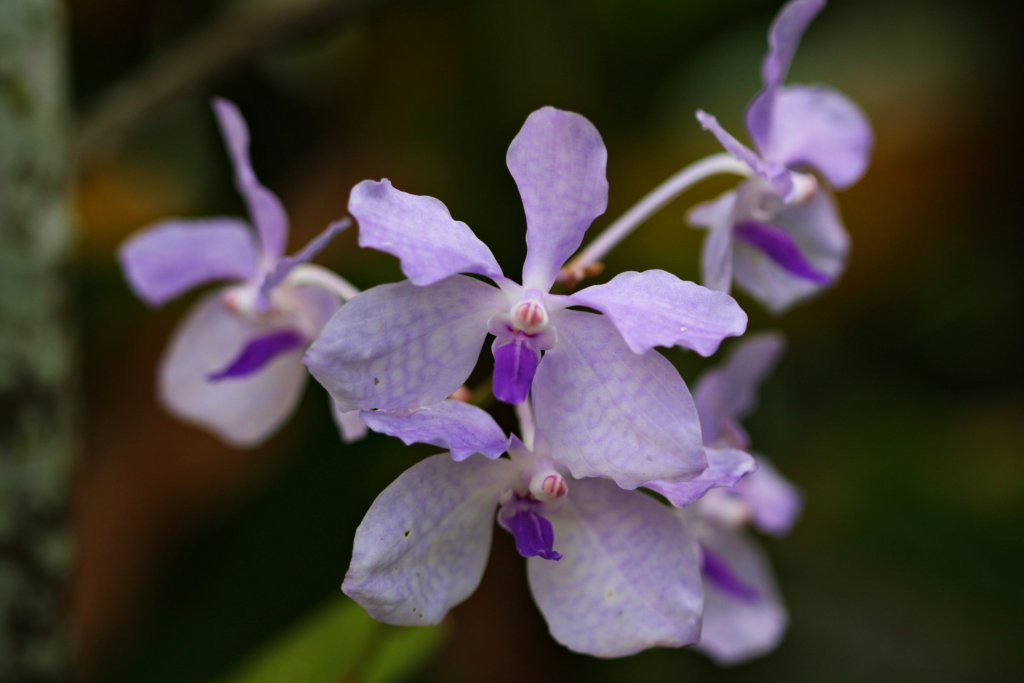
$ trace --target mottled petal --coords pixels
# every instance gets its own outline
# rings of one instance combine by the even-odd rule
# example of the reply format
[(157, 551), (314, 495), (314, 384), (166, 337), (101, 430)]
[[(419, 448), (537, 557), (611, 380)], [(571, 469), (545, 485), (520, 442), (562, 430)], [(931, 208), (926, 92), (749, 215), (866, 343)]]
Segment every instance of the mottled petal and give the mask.
[(499, 289), (465, 276), (454, 276), (431, 285), (419, 287), (407, 281), (375, 287), (360, 294), (344, 305), (330, 321), (308, 351), (306, 361), (310, 371), (333, 396), (342, 410), (399, 410), (431, 405), (445, 399), (463, 384), (475, 365), (485, 338), (490, 317), (504, 307), (504, 299)]
[(267, 439), (293, 411), (300, 397), (305, 378), (300, 348), (278, 355), (258, 372), (242, 378), (219, 382), (209, 382), (208, 375), (228, 365), (249, 339), (269, 331), (266, 327), (257, 326), (226, 309), (219, 294), (211, 294), (195, 306), (175, 333), (159, 367), (159, 396), (168, 410), (184, 420), (206, 428), (234, 446), (255, 446)]
[(498, 517), (499, 524), (513, 535), (518, 553), (524, 558), (537, 557), (542, 559), (556, 561), (561, 559), (562, 555), (553, 549), (554, 535), (552, 524), (531, 505), (522, 506), (514, 503), (503, 507)]
[(339, 431), (341, 438), (344, 443), (351, 443), (360, 440), (366, 436), (368, 428), (361, 415), (361, 411), (351, 411), (345, 412), (340, 410), (334, 400), (329, 397), (331, 404), (331, 408), (332, 416)]
[(543, 291), (549, 291), (562, 264), (579, 248), (585, 232), (595, 218), (603, 214), (607, 207), (608, 186), (606, 175), (607, 152), (600, 135), (592, 123), (581, 115), (545, 106), (530, 115), (508, 149), (506, 162), (522, 197), (527, 223), (527, 254), (523, 271), (523, 286)]
[(279, 355), (304, 347), (308, 341), (304, 335), (293, 329), (280, 329), (252, 337), (248, 340), (235, 359), (224, 368), (208, 375), (208, 380), (215, 381), (245, 377), (257, 372)]
[(735, 157), (749, 166), (753, 172), (771, 184), (777, 191), (781, 197), (789, 197), (793, 191), (794, 183), (791, 172), (782, 165), (776, 162), (763, 159), (725, 130), (718, 122), (716, 118), (702, 111), (698, 111), (696, 115), (703, 128), (713, 134), (727, 151)]
[(785, 230), (773, 225), (751, 221), (747, 221), (735, 225), (735, 238), (740, 241), (757, 249), (791, 275), (821, 285), (829, 283), (831, 278), (816, 270), (802, 254), (793, 237)]
[(771, 535), (782, 536), (789, 532), (801, 512), (802, 506), (802, 496), (795, 486), (783, 477), (766, 457), (758, 455), (757, 460), (758, 470), (740, 481), (735, 489), (752, 511), (754, 525), (760, 530)]
[(746, 328), (747, 316), (731, 296), (681, 279), (663, 270), (649, 270), (642, 272), (623, 272), (607, 283), (586, 288), (570, 296), (573, 303), (595, 309), (605, 314), (616, 326), (633, 353), (643, 354), (657, 346), (682, 346), (705, 356), (713, 355), (724, 338), (741, 335)]
[(763, 87), (748, 107), (746, 115), (746, 123), (752, 138), (760, 150), (765, 153), (773, 124), (774, 99), (779, 88), (784, 81), (799, 42), (808, 25), (825, 5), (824, 0), (792, 0), (779, 12), (768, 33), (769, 50), (762, 64)]
[[(795, 242), (804, 258), (818, 271), (834, 282), (844, 269), (849, 247), (849, 239), (830, 194), (825, 189), (820, 189), (807, 204), (786, 207), (773, 218), (773, 224), (787, 231)], [(734, 241), (734, 278), (738, 286), (757, 299), (774, 313), (782, 313), (797, 302), (818, 292), (823, 286), (800, 277), (795, 277), (758, 249), (738, 241)]]
[(733, 252), (733, 220), (736, 207), (737, 195), (736, 191), (728, 191), (714, 200), (694, 206), (688, 215), (688, 221), (692, 224), (709, 230), (702, 249), (701, 264), (703, 285), (711, 289), (727, 293), (731, 291)]
[(409, 194), (393, 187), (388, 179), (377, 181), (366, 180), (356, 185), (351, 192), (348, 208), (359, 224), (359, 246), (381, 250), (395, 256), (400, 260), (402, 271), (414, 284), (422, 286), (432, 284), (459, 273), (472, 273), (495, 279), (502, 277), (501, 269), (488, 247), (476, 237), (465, 223), (453, 219), (445, 205), (433, 197)]
[(699, 637), (702, 600), (696, 548), (670, 510), (656, 501), (637, 492), (624, 491), (608, 480), (591, 479), (573, 482), (564, 506), (550, 517), (562, 559), (555, 563), (536, 558), (528, 560), (528, 573), (533, 597), (548, 623), (552, 637), (573, 651), (604, 657), (626, 656), (654, 646), (678, 647), (692, 643)]
[(824, 86), (789, 86), (780, 89), (776, 96), (773, 122), (764, 151), (766, 157), (790, 167), (805, 165), (821, 172), (836, 189), (843, 189), (857, 182), (866, 171), (873, 143), (873, 134), (866, 115), (854, 102), (834, 89)]
[(652, 480), (677, 481), (696, 478), (707, 466), (695, 407), (687, 388), (672, 364), (654, 350), (640, 356), (631, 351), (613, 325), (604, 316), (564, 309), (551, 316), (559, 334), (557, 344), (543, 356), (532, 388), (538, 432), (545, 435), (554, 458), (569, 468), (575, 478), (604, 475), (625, 488), (634, 488)]
[(492, 459), (497, 458), (508, 449), (509, 439), (490, 415), (480, 408), (461, 401), (446, 400), (430, 406), (404, 411), (364, 411), (360, 414), (368, 426), (375, 431), (399, 438), (407, 445), (415, 443), (425, 443), (448, 449), (456, 461), (464, 460), (476, 452)]
[(756, 405), (757, 393), (760, 384), (774, 368), (785, 349), (785, 340), (782, 334), (769, 332), (752, 335), (740, 341), (721, 364), (705, 372), (696, 382), (694, 396), (700, 418), (705, 443), (711, 444), (731, 434), (729, 426), (749, 414)]
[(494, 395), (498, 400), (511, 404), (521, 404), (528, 396), (540, 359), (540, 353), (530, 345), (524, 335), (517, 334), (507, 338), (497, 338), (491, 348), (494, 357), (493, 390)]
[(495, 509), (502, 484), (510, 475), (507, 461), (489, 461), (477, 457), (457, 464), (445, 453), (421, 461), (403, 473), (376, 498), (356, 532), (351, 563), (341, 589), (377, 620), (396, 625), (429, 625), (439, 623), (453, 606), (465, 600), (477, 587), (482, 577), (490, 547)]
[(281, 259), (271, 271), (265, 275), (259, 289), (257, 305), (261, 310), (266, 310), (269, 306), (270, 294), (272, 290), (283, 282), (295, 267), (311, 260), (339, 234), (350, 227), (352, 223), (350, 219), (346, 218), (332, 223), (321, 233), (313, 239), (296, 254)]
[(264, 255), (271, 264), (283, 255), (287, 240), (288, 228), (287, 216), (278, 197), (259, 182), (253, 170), (249, 154), (249, 131), (242, 116), (234, 104), (222, 99), (214, 99), (213, 106), (234, 167), (237, 189), (247, 203), (250, 215), (259, 235)]
[(704, 586), (704, 615), (702, 632), (697, 648), (706, 653), (720, 664), (734, 664), (763, 654), (775, 648), (783, 636), (788, 624), (788, 616), (779, 596), (769, 564), (763, 553), (751, 540), (737, 532), (725, 529), (717, 529), (701, 538), (701, 546), (705, 548), (728, 570), (730, 579), (744, 591), (730, 590), (713, 580), (706, 580)]
[(746, 452), (735, 449), (724, 449), (706, 448), (705, 453), (709, 467), (697, 477), (689, 481), (672, 483), (656, 481), (648, 482), (643, 486), (664, 496), (669, 502), (678, 507), (683, 507), (699, 499), (712, 488), (721, 487), (732, 487), (757, 468), (754, 458)]
[(200, 284), (226, 280), (247, 280), (255, 275), (257, 268), (257, 252), (249, 227), (242, 221), (224, 218), (193, 220), (168, 220), (142, 229), (127, 239), (119, 248), (119, 259), (128, 282), (137, 295), (152, 306), (157, 306)]

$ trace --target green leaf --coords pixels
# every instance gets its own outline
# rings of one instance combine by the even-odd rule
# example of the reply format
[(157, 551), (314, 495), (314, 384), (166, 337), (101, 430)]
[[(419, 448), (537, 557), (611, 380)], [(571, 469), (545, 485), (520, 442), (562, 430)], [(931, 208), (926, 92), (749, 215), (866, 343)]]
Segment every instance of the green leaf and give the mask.
[(283, 681), (301, 681), (305, 683), (338, 683), (342, 681), (358, 681), (362, 683), (394, 683), (417, 671), (428, 660), (445, 636), (445, 627), (403, 628), (387, 626), (374, 621), (354, 602), (338, 599), (314, 613), (276, 640), (271, 642), (221, 683), (279, 683)]

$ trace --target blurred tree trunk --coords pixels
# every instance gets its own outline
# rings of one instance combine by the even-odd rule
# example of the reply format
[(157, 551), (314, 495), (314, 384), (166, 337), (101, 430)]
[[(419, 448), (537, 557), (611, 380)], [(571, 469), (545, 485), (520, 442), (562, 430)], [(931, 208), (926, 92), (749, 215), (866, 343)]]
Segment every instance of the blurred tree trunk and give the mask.
[(66, 681), (72, 677), (67, 623), (67, 589), (71, 560), (67, 520), (74, 391), (63, 262), (69, 237), (65, 203), (69, 161), (65, 133), (66, 101), (63, 7), (58, 0), (0, 0), (0, 681)]

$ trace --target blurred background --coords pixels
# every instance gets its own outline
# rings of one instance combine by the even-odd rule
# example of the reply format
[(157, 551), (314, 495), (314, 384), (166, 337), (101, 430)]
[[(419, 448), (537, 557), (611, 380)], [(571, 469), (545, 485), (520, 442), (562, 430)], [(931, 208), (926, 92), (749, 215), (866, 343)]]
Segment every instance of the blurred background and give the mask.
[[(169, 216), (245, 215), (209, 105), (214, 94), (236, 101), (250, 123), (255, 170), (291, 212), (293, 250), (345, 212), (348, 191), (358, 180), (388, 176), (402, 190), (439, 197), (493, 249), (506, 272), (517, 272), (525, 250), (521, 203), (503, 162), (506, 147), (531, 110), (549, 104), (583, 113), (600, 129), (609, 150), (610, 207), (600, 229), (677, 169), (720, 148), (692, 117), (702, 107), (740, 133), (744, 106), (756, 91), (766, 31), (780, 0), (405, 1), (325, 0), (69, 0), (71, 82), (80, 135), (74, 195), (74, 295), (83, 391), (83, 442), (73, 498), (78, 560), (73, 593), (74, 632), (87, 680), (105, 683), (255, 680), (244, 672), (302, 632), (347, 662), (336, 680), (495, 681), (619, 681), (669, 675), (678, 680), (916, 681), (1015, 680), (1024, 666), (1021, 530), (1024, 520), (1024, 345), (1018, 84), (1024, 63), (1013, 48), (1023, 19), (1016, 3), (965, 3), (958, 0), (837, 0), (813, 23), (798, 52), (789, 82), (828, 82), (859, 102), (872, 120), (878, 141), (868, 176), (838, 199), (854, 244), (849, 270), (834, 290), (776, 320), (742, 297), (753, 330), (782, 329), (791, 340), (787, 357), (763, 389), (760, 409), (746, 424), (758, 450), (770, 456), (806, 494), (805, 515), (790, 538), (766, 540), (791, 612), (791, 631), (776, 652), (743, 666), (722, 670), (694, 651), (659, 650), (612, 662), (574, 655), (552, 642), (527, 590), (524, 565), (507, 534), (498, 531), (483, 586), (438, 629), (413, 632), (373, 626), (339, 591), (356, 526), (376, 494), (411, 463), (432, 452), (376, 435), (349, 447), (339, 442), (322, 389), (311, 381), (298, 414), (262, 448), (239, 452), (164, 413), (155, 401), (155, 367), (170, 334), (195, 296), (151, 312), (128, 291), (114, 258), (118, 244), (141, 225)], [(701, 234), (682, 221), (688, 207), (729, 187), (716, 179), (693, 189), (646, 224), (607, 259), (608, 272), (658, 267), (697, 280)], [(394, 258), (356, 248), (354, 229), (338, 238), (319, 259), (362, 288), (401, 278)], [(674, 351), (668, 355), (691, 381), (707, 363)]]

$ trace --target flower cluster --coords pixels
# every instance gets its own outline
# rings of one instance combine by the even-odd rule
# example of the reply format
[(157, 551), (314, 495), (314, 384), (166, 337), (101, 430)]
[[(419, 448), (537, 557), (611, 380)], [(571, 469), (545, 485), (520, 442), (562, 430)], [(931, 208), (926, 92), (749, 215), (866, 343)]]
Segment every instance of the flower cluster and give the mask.
[[(487, 559), (495, 522), (511, 535), (526, 563), (531, 591), (556, 640), (573, 650), (603, 657), (623, 656), (654, 646), (695, 646), (721, 663), (739, 662), (776, 646), (788, 620), (766, 560), (744, 531), (748, 524), (767, 534), (787, 533), (801, 508), (800, 495), (763, 456), (752, 454), (750, 439), (739, 423), (755, 406), (757, 389), (782, 354), (783, 338), (770, 332), (748, 336), (690, 388), (657, 346), (713, 355), (725, 339), (745, 334), (748, 317), (729, 293), (732, 282), (776, 313), (835, 281), (843, 267), (849, 243), (827, 187), (846, 188), (864, 174), (872, 138), (866, 119), (850, 100), (825, 86), (787, 86), (783, 82), (801, 35), (824, 0), (792, 0), (772, 24), (762, 84), (745, 117), (756, 152), (729, 135), (709, 114), (697, 115), (728, 152), (691, 165), (657, 189), (567, 264), (607, 205), (606, 148), (596, 128), (581, 115), (546, 106), (530, 114), (508, 149), (506, 162), (524, 205), (527, 251), (520, 282), (504, 274), (491, 250), (439, 200), (398, 190), (388, 179), (362, 181), (351, 190), (348, 209), (359, 228), (359, 245), (395, 255), (407, 280), (358, 291), (342, 278), (308, 261), (350, 221), (339, 221), (294, 256), (284, 257), (287, 221), (279, 200), (257, 181), (248, 159), (248, 130), (233, 104), (213, 103), (256, 231), (236, 219), (171, 220), (145, 229), (125, 242), (120, 257), (130, 284), (145, 301), (156, 306), (198, 284), (219, 280), (232, 283), (199, 303), (180, 329), (160, 367), (160, 396), (170, 410), (238, 445), (256, 445), (274, 432), (295, 406), (307, 369), (329, 394), (343, 436), (350, 441), (368, 429), (447, 450), (412, 466), (378, 496), (358, 529), (343, 591), (379, 620), (402, 625), (434, 625), (478, 587)], [(605, 283), (572, 290), (601, 257), (658, 205), (716, 171), (741, 175), (740, 187), (691, 211), (690, 222), (710, 230), (703, 251), (704, 286), (660, 270), (619, 273)], [(467, 383), (489, 339), (492, 399), (514, 406), (520, 427), (508, 435), (483, 407), (465, 401)]]

